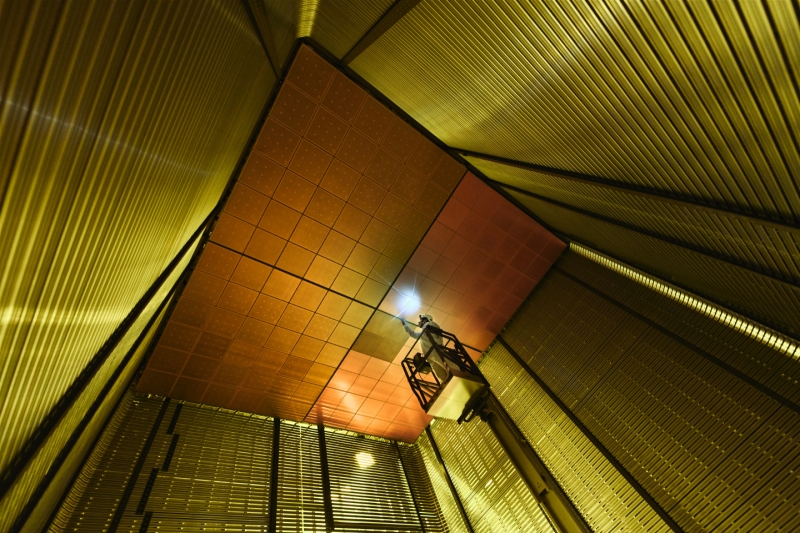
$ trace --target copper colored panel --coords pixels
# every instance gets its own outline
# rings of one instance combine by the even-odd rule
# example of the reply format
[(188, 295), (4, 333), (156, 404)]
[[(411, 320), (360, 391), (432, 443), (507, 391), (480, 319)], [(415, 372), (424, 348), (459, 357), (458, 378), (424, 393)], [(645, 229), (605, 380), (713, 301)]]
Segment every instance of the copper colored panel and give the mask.
[(264, 392), (249, 389), (240, 388), (234, 397), (229, 406), (232, 409), (247, 412), (254, 412), (258, 407), (264, 395)]
[(345, 122), (323, 107), (319, 107), (307, 131), (305, 138), (318, 146), (330, 154), (334, 154), (340, 145), (345, 135), (349, 128)]
[(384, 249), (384, 254), (397, 262), (404, 263), (409, 259), (415, 248), (417, 243), (408, 237), (399, 233), (396, 233), (385, 250)]
[(334, 229), (352, 239), (357, 240), (359, 239), (369, 223), (371, 217), (367, 214), (348, 203), (345, 207), (334, 225)]
[(270, 118), (275, 119), (298, 134), (303, 135), (310, 122), (315, 110), (317, 106), (314, 101), (292, 85), (287, 83), (282, 86), (278, 96), (270, 112)]
[(285, 240), (272, 234), (257, 228), (245, 251), (245, 253), (260, 261), (271, 264), (275, 264), (283, 251), (286, 244)]
[(284, 311), (278, 323), (278, 326), (284, 328), (300, 333), (305, 329), (314, 313), (307, 310), (290, 304)]
[(332, 227), (345, 204), (345, 202), (322, 188), (318, 188), (315, 192), (305, 212), (306, 215), (328, 227)]
[(191, 351), (203, 330), (178, 323), (172, 319), (167, 325), (161, 337), (161, 343), (165, 346), (185, 351)]
[(276, 200), (302, 213), (308, 204), (316, 188), (313, 183), (291, 171), (287, 171), (284, 175), (273, 197)]
[(280, 352), (267, 348), (263, 348), (253, 363), (253, 368), (269, 372), (273, 374), (277, 374), (286, 359), (288, 358), (289, 354)]
[(179, 377), (169, 395), (170, 397), (195, 402), (200, 402), (207, 386), (209, 382), (183, 377)]
[(186, 297), (181, 299), (172, 314), (171, 320), (179, 323), (197, 328), (203, 327), (213, 311), (214, 307), (213, 305)]
[(414, 150), (408, 159), (407, 164), (426, 177), (430, 178), (438, 166), (441, 159), (444, 155), (443, 151), (434, 145), (431, 141), (426, 138), (422, 137), (417, 144)]
[(389, 289), (389, 285), (381, 283), (372, 279), (366, 279), (357, 294), (356, 299), (369, 305), (377, 307)]
[(349, 299), (331, 292), (327, 292), (321, 303), (317, 309), (317, 313), (335, 320), (340, 320), (344, 314), (351, 302)]
[(406, 201), (413, 204), (421, 194), (427, 181), (424, 176), (408, 166), (403, 166), (391, 189), (392, 193)]
[(400, 272), (402, 265), (399, 263), (385, 256), (381, 256), (370, 273), (369, 277), (387, 285), (389, 285), (393, 282)]
[(265, 345), (265, 348), (282, 353), (290, 353), (299, 339), (300, 335), (299, 333), (286, 329), (280, 327), (276, 327)]
[(230, 279), (232, 282), (249, 288), (258, 291), (262, 289), (272, 269), (262, 263), (246, 257), (242, 257)]
[(254, 225), (248, 223), (226, 213), (222, 213), (211, 235), (211, 240), (231, 249), (241, 252), (243, 252), (255, 229)]
[(391, 154), (383, 148), (378, 148), (367, 167), (364, 173), (368, 177), (386, 189), (390, 189), (400, 171), (403, 166), (403, 162)]
[(289, 356), (280, 369), (279, 376), (287, 377), (299, 381), (304, 377), (313, 364), (313, 362), (306, 359), (292, 356)]
[(297, 400), (296, 405), (304, 405), (303, 416), (313, 404), (313, 403), (319, 396), (323, 389), (323, 386), (302, 381), (292, 396), (293, 400)]
[(216, 360), (196, 355), (192, 355), (186, 365), (182, 370), (181, 374), (188, 377), (207, 381), (211, 379), (216, 371), (220, 363)]
[(417, 209), (412, 207), (407, 214), (399, 229), (399, 231), (406, 235), (416, 242), (420, 242), (433, 221), (433, 216), (422, 212)]
[(291, 396), (300, 384), (300, 380), (289, 376), (290, 375), (281, 375), (279, 374), (273, 382), (270, 392), (270, 396), (288, 398), (292, 397)]
[(300, 47), (296, 58), (290, 69), (287, 80), (297, 87), (313, 99), (319, 101), (324, 94), (336, 70), (323, 59), (306, 47)]
[(390, 192), (387, 194), (375, 215), (376, 218), (395, 229), (399, 228), (411, 206), (409, 203)]
[(337, 322), (331, 318), (319, 314), (315, 314), (308, 324), (304, 332), (308, 336), (324, 341), (329, 339), (337, 325)]
[(291, 303), (298, 306), (311, 311), (316, 311), (320, 304), (328, 293), (326, 290), (305, 281), (302, 281), (291, 300)]
[(348, 348), (354, 343), (360, 331), (359, 329), (340, 322), (336, 327), (328, 340), (330, 343), (341, 347)]
[(267, 196), (272, 196), (285, 171), (284, 167), (268, 158), (257, 152), (251, 152), (247, 162), (239, 178), (239, 182), (243, 183), (257, 191)]
[(328, 234), (329, 228), (307, 217), (303, 216), (297, 226), (291, 238), (291, 242), (313, 252), (318, 252)]
[(258, 297), (250, 313), (250, 316), (259, 320), (272, 324), (276, 324), (287, 305), (286, 302), (270, 296), (266, 294), (261, 294)]
[(441, 160), (432, 177), (433, 182), (448, 192), (453, 190), (459, 183), (466, 172), (466, 168), (448, 155), (445, 155)]
[(303, 177), (315, 184), (319, 184), (327, 169), (332, 159), (332, 156), (310, 142), (303, 140), (296, 151), (288, 168)]
[(211, 382), (207, 388), (202, 400), (202, 403), (217, 406), (227, 406), (233, 398), (236, 392), (236, 388), (231, 386), (224, 385)]
[(212, 243), (208, 243), (205, 248), (196, 269), (212, 274), (217, 277), (225, 279), (229, 279), (233, 273), (240, 259), (240, 255), (232, 251)]
[(234, 338), (237, 334), (244, 320), (245, 316), (219, 307), (216, 307), (205, 327), (205, 331), (229, 338)]
[(346, 354), (347, 350), (342, 347), (328, 343), (327, 343), (320, 352), (316, 360), (317, 363), (324, 364), (328, 366), (338, 366)]
[[(328, 235), (319, 253), (324, 257), (336, 262), (343, 265), (356, 245), (356, 241), (336, 231), (331, 231)], [(349, 214), (347, 218), (351, 218)]]
[(304, 276), (314, 258), (313, 253), (289, 241), (286, 246), (278, 261), (276, 266), (297, 276)]
[(316, 256), (305, 275), (305, 279), (313, 282), (325, 287), (330, 287), (338, 275), (342, 267), (332, 261), (320, 256)]
[(357, 129), (374, 142), (379, 143), (385, 135), (394, 120), (394, 114), (388, 109), (372, 97), (368, 96), (365, 101), (352, 126)]
[[(315, 361), (325, 344), (324, 340), (321, 340), (307, 335), (307, 330), (305, 334), (301, 336), (293, 349), (291, 355), (312, 361)], [(310, 321), (313, 325), (314, 319), (318, 314)]]
[(342, 268), (339, 274), (331, 287), (334, 290), (351, 298), (354, 298), (367, 277), (347, 268)]
[(263, 216), (258, 225), (260, 228), (265, 230), (286, 240), (289, 239), (301, 217), (300, 213), (277, 201), (272, 201), (267, 207)]
[(388, 244), (395, 233), (395, 230), (377, 219), (373, 218), (369, 223), (359, 240), (361, 243), (378, 252), (382, 252)]
[(322, 101), (323, 105), (350, 124), (356, 116), (366, 97), (366, 92), (341, 73), (337, 71)]
[(222, 359), (225, 354), (232, 343), (232, 339), (204, 331), (198, 340), (194, 348), (194, 353), (217, 359)]
[(306, 382), (323, 386), (327, 384), (334, 372), (336, 368), (316, 363), (314, 363), (303, 379)]
[(225, 206), (225, 212), (254, 225), (258, 223), (269, 201), (268, 197), (241, 183), (237, 183), (228, 200)]
[(258, 320), (254, 318), (248, 317), (245, 320), (237, 335), (236, 339), (252, 344), (260, 346), (263, 346), (271, 333), (274, 327), (272, 324)]
[(399, 118), (395, 118), (386, 135), (382, 141), (381, 146), (398, 158), (405, 161), (414, 149), (421, 135), (409, 125)]
[(345, 266), (366, 276), (370, 272), (380, 256), (379, 253), (359, 243), (357, 243), (344, 265)]
[(286, 168), (292, 156), (300, 141), (300, 136), (288, 129), (284, 126), (273, 119), (268, 118), (255, 144), (254, 149), (258, 152), (268, 157)]
[(247, 315), (249, 312), (258, 295), (258, 292), (233, 283), (228, 283), (224, 291), (217, 304), (218, 306), (240, 314)]
[(287, 302), (290, 301), (300, 283), (300, 279), (280, 271), (274, 270), (271, 274), (267, 282), (262, 290), (263, 293)]
[(258, 370), (250, 369), (247, 373), (245, 378), (241, 385), (244, 388), (254, 389), (262, 391), (267, 390), (273, 381), (275, 376), (271, 373)]
[(357, 171), (337, 159), (333, 159), (320, 185), (324, 189), (332, 193), (343, 200), (347, 200), (361, 177)]
[(341, 145), (336, 153), (336, 158), (342, 161), (360, 173), (364, 171), (372, 158), (378, 146), (356, 130), (350, 129), (346, 135)]
[(159, 345), (154, 351), (148, 362), (148, 368), (174, 374), (179, 374), (185, 363), (188, 359), (190, 354), (186, 352)]
[(363, 176), (351, 195), (349, 202), (363, 211), (373, 216), (380, 206), (388, 191), (370, 179)]
[(414, 204), (416, 208), (428, 214), (433, 217), (438, 214), (447, 201), (449, 193), (434, 183), (428, 182), (423, 191)]

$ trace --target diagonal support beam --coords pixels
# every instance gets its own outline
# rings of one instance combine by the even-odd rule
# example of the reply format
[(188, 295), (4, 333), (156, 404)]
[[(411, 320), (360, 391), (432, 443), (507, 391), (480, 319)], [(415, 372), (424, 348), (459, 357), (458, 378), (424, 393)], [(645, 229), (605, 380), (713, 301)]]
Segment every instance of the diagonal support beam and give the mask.
[(342, 60), (342, 64), (346, 66), (350, 63), (379, 38), (421, 1), (419, 0), (397, 0), (370, 29), (351, 49)]
[(268, 17), (263, 4), (263, 0), (243, 0), (258, 31), (261, 43), (267, 55), (276, 77), (276, 78), (281, 79), (282, 67), (268, 22)]

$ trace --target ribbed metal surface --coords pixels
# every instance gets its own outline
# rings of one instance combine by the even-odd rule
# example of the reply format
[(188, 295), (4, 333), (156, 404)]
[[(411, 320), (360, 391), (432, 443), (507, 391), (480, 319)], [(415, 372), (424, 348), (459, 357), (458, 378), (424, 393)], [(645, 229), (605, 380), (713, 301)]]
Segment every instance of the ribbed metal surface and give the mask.
[(305, 9), (306, 2), (289, 2), (282, 0), (255, 0), (263, 6), (271, 33), (269, 37), (265, 36), (265, 39), (272, 38), (275, 45), (281, 68), (285, 66), (293, 44), (298, 35), (298, 26), (301, 15)]
[(274, 81), (243, 4), (235, 0), (220, 0), (199, 4), (189, 1), (161, 2), (23, 2), (7, 1), (0, 3), (1, 36), (0, 83), (4, 94), (0, 110), (0, 188), (3, 197), (0, 212), (0, 299), (3, 303), (0, 336), (2, 371), (0, 375), (0, 468), (4, 468), (29, 435), (215, 205), (249, 137)]
[(460, 425), (445, 419), (435, 419), (431, 426), (431, 430), (452, 478), (473, 528), (477, 532), (500, 532), (515, 531), (538, 532), (555, 532), (547, 518), (487, 424), (477, 421)]
[[(666, 199), (659, 200), (654, 197), (571, 181), (540, 172), (513, 167), (476, 158), (466, 158), (474, 165), (492, 179), (586, 211), (685, 246), (796, 284), (800, 283), (800, 229), (792, 231), (788, 228), (757, 222), (752, 219), (684, 204), (677, 204)], [(562, 231), (569, 232), (571, 227), (557, 227)]]
[(793, 43), (800, 28), (795, 4), (778, 0), (759, 2), (688, 2), (660, 1), (629, 3), (594, 0), (503, 2), (466, 1), (423, 2), (351, 64), (354, 69), (448, 145), (672, 192), (794, 220), (800, 215), (800, 196), (794, 178), (800, 169), (797, 73), (800, 67)]
[(446, 532), (450, 531), (439, 504), (438, 497), (439, 493), (435, 491), (427, 471), (425, 462), (418, 446), (407, 445), (397, 446), (402, 461), (402, 465), (412, 493), (424, 532)]
[(341, 60), (347, 53), (369, 30), (392, 5), (395, 0), (375, 0), (368, 2), (355, 2), (351, 0), (322, 0), (318, 2), (312, 29), (310, 36)]
[(467, 533), (468, 530), (460, 513), (453, 495), (446, 481), (444, 469), (437, 459), (433, 449), (426, 433), (422, 433), (415, 443), (422, 457), (437, 500), (440, 505), (442, 517), (450, 531), (457, 533)]
[[(800, 457), (797, 446), (800, 416), (705, 358), (667, 329), (658, 328), (627, 310), (619, 316), (620, 307), (555, 270), (543, 282), (503, 336), (515, 350), (633, 476), (685, 530), (731, 530), (790, 531), (798, 527), (798, 502), (791, 487), (796, 486), (795, 465)], [(643, 287), (572, 253), (562, 261), (573, 274), (591, 285), (612, 286), (615, 300), (628, 289), (639, 299)], [(706, 335), (704, 349), (713, 341), (721, 350), (740, 341), (753, 342), (739, 332), (715, 330), (713, 337)], [(691, 320), (699, 314), (686, 307), (659, 311), (673, 313), (681, 320)], [(664, 298), (652, 292), (651, 299)]]
[[(593, 530), (602, 532), (635, 531), (668, 532), (669, 528), (610, 463), (544, 392), (516, 361), (500, 345), (494, 344), (481, 361), (481, 370), (493, 386), (493, 391), (578, 510)], [(612, 314), (608, 319), (611, 324), (617, 317)]]
[(800, 288), (759, 274), (673, 244), (534, 198), (514, 193), (516, 198), (552, 226), (562, 228), (569, 236), (622, 260), (712, 300), (718, 302), (790, 335), (800, 336)]
[(317, 426), (301, 423), (282, 421), (280, 436), (280, 454), (277, 493), (277, 515), (276, 519), (277, 531), (283, 532), (306, 531), (326, 531), (322, 472), (320, 460), (320, 445)]

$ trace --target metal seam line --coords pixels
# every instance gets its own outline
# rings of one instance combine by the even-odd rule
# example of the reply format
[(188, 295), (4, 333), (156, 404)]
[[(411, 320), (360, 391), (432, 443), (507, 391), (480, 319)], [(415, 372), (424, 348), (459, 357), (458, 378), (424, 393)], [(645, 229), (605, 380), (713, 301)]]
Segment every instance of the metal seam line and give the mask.
[(439, 450), (429, 426), (426, 426), (425, 430), (435, 455), (443, 470), (445, 475), (445, 479), (453, 497), (463, 521), (469, 533), (475, 533), (470, 522), (457, 491), (449, 474), (447, 467)]
[(131, 495), (148, 455), (153, 442), (154, 441), (159, 427), (165, 415), (170, 402), (170, 398), (164, 398), (161, 408), (154, 422), (153, 427), (140, 453), (136, 464), (126, 486), (125, 490), (109, 526), (108, 533), (116, 533)]
[[(583, 175), (571, 172), (518, 161), (476, 152), (454, 149), (460, 155), (497, 163), (517, 168), (538, 172), (562, 179), (643, 197), (692, 209), (703, 210), (726, 216), (744, 219), (753, 223), (770, 226), (785, 231), (797, 231), (797, 227), (785, 222), (767, 219), (722, 207), (698, 203), (684, 198), (667, 196), (666, 194), (651, 190), (644, 190), (619, 183), (610, 183), (599, 177)], [(520, 192), (530, 192), (523, 189), (519, 189)], [(502, 182), (491, 180), (506, 186)]]
[(263, 6), (256, 0), (245, 0), (243, 3), (254, 26), (259, 37), (259, 40), (268, 58), (273, 71), (277, 79), (281, 78), (281, 67), (280, 62), (274, 42), (273, 36), (266, 19), (266, 14), (262, 11)]
[(318, 423), (318, 441), (320, 456), (320, 461), (322, 480), (323, 499), (325, 520), (326, 526), (326, 531), (333, 531), (335, 526), (334, 520), (331, 493), (330, 478), (326, 444), (325, 429), (323, 423)]
[(560, 399), (535, 372), (500, 335), (495, 338), (551, 399), (559, 408), (578, 428), (587, 438), (628, 482), (645, 501), (673, 531), (683, 531), (680, 527), (672, 518), (635, 478), (588, 429), (580, 420)]
[(596, 288), (560, 268), (554, 267), (556, 271), (625, 311), (648, 325), (654, 329), (678, 342), (692, 351), (774, 400), (800, 414), (800, 405), (787, 398), (715, 356), (656, 323)]
[(172, 260), (162, 272), (83, 370), (50, 411), (7, 467), (0, 482), (0, 500), (4, 498), (26, 466), (46, 440), (108, 358), (141, 313), (157, 293), (192, 246), (213, 219), (218, 210), (214, 209), (199, 226)]
[(426, 531), (422, 517), (414, 490), (403, 460), (399, 445), (397, 441), (394, 441), (394, 446), (407, 484), (420, 526), (423, 533)]
[(269, 513), (269, 518), (268, 533), (276, 533), (277, 529), (278, 478), (279, 458), (281, 418), (274, 418), (273, 438), (272, 461), (270, 476), (270, 490)]
[(367, 32), (348, 52), (342, 60), (342, 64), (346, 66), (350, 63), (377, 40), (397, 22), (400, 20), (420, 2), (420, 0), (397, 0), (375, 23)]

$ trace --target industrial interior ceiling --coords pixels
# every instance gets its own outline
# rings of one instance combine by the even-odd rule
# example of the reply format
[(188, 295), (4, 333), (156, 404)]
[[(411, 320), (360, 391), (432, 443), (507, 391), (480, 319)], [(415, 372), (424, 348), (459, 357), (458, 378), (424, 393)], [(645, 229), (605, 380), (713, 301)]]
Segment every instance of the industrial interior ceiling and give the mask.
[[(158, 337), (161, 349), (183, 320), (201, 320), (202, 308), (181, 308), (186, 299), (227, 286), (203, 286), (198, 277), (244, 259), (259, 259), (250, 274), (285, 279), (280, 287), (310, 288), (295, 298), (322, 303), (327, 295), (354, 308), (335, 319), (297, 304), (298, 311), (285, 319), (341, 328), (324, 362), (307, 357), (287, 369), (291, 382), (277, 383), (271, 414), (413, 441), (428, 420), (403, 392), (390, 354), (400, 340), (381, 317), (399, 314), (393, 293), (404, 295), (404, 272), (428, 278), (451, 296), (449, 303), (419, 302), (450, 317), (457, 329), (473, 317), (481, 332), (469, 343), (476, 358), (502, 328), (561, 251), (559, 243), (580, 244), (769, 327), (777, 336), (800, 338), (800, 32), (798, 5), (790, 0), (732, 1), (486, 0), (0, 1), (0, 465), (4, 522), (59, 499), (54, 463), (77, 466)], [(337, 156), (338, 144), (326, 151), (344, 171), (369, 177), (368, 160), (361, 150), (383, 143), (389, 123), (406, 139), (393, 148), (422, 151), (415, 168), (410, 151), (401, 157), (414, 186), (396, 197), (427, 191), (421, 217), (400, 231), (399, 220), (382, 252), (353, 237), (365, 250), (354, 260), (367, 271), (342, 281), (295, 272), (303, 261), (326, 257), (301, 251), (281, 263), (281, 256), (251, 254), (233, 229), (221, 242), (237, 198), (253, 217), (251, 199), (241, 196), (253, 160), (263, 157), (262, 179), (270, 162), (292, 169), (259, 143), (272, 125), (312, 119), (328, 111), (342, 135), (378, 136), (358, 147), (351, 143), (353, 160)], [(483, 300), (442, 278), (444, 250), (476, 235), (485, 213), (476, 197), (511, 219), (493, 218), (506, 245), (486, 287), (504, 289)], [(165, 379), (157, 380), (158, 348), (140, 382), (143, 390), (178, 395), (174, 389), (184, 368), (173, 361), (168, 393)], [(290, 67), (305, 57), (330, 70), (324, 88), (292, 81)], [(368, 194), (362, 205), (339, 196), (340, 203), (369, 216), (351, 224), (391, 225)], [(359, 130), (357, 115), (367, 104), (387, 129)], [(216, 405), (234, 405), (246, 375), (237, 384), (218, 387)], [(465, 297), (479, 310), (463, 318), (449, 312)], [(512, 287), (502, 275), (506, 267), (524, 273), (529, 281)], [(297, 188), (287, 191), (287, 202), (310, 220)], [(387, 269), (380, 277), (364, 266), (376, 252)], [(222, 363), (195, 369), (210, 384)], [(349, 388), (371, 383), (364, 400), (353, 400)], [(324, 103), (336, 82), (341, 102)], [(292, 89), (299, 95), (284, 108), (276, 107)], [(261, 387), (278, 366), (253, 377)], [(217, 326), (232, 327), (221, 310)], [(390, 234), (375, 230), (377, 242)]]

